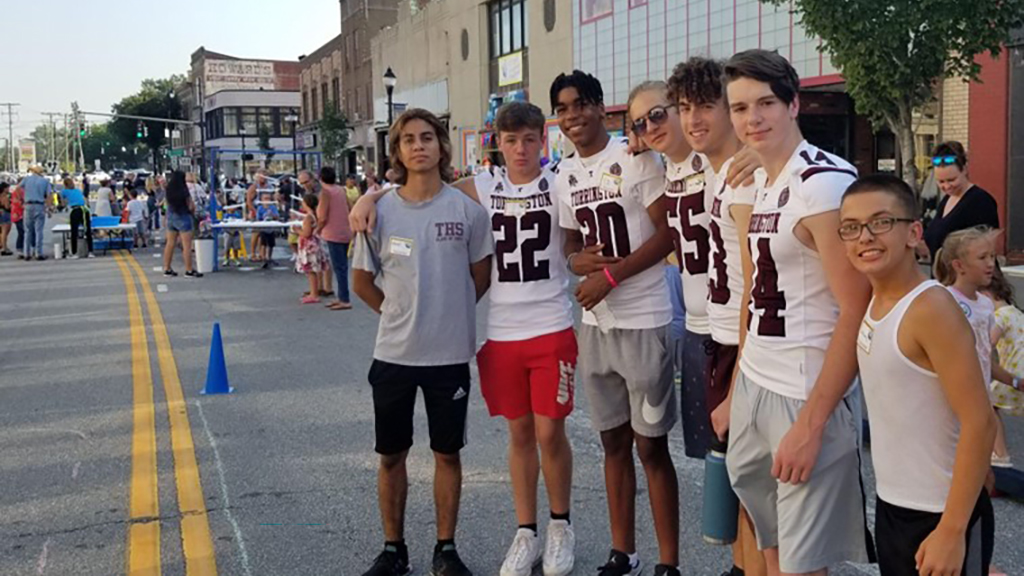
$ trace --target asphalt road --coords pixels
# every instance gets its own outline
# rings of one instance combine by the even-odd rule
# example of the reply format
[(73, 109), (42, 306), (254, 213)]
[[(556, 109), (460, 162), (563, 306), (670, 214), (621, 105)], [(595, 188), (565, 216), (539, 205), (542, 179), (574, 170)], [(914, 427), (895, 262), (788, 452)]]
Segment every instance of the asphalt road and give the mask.
[[(305, 280), (287, 270), (224, 271), (196, 280), (163, 278), (153, 250), (139, 250), (133, 255), (151, 284), (167, 327), (185, 398), (219, 574), (243, 575), (360, 575), (378, 552), (382, 541), (377, 510), (371, 396), (366, 382), (377, 317), (360, 302), (349, 312), (330, 312), (322, 306), (298, 304)], [(86, 260), (51, 260), (37, 264), (0, 258), (0, 575), (107, 575), (125, 573), (132, 469), (133, 391), (132, 351), (125, 283), (113, 256)], [(463, 455), (465, 481), (458, 539), (461, 554), (477, 575), (495, 575), (515, 530), (506, 464), (505, 423), (489, 418), (475, 381), (470, 406), (469, 444)], [(578, 537), (576, 574), (588, 574), (605, 560), (609, 543), (599, 441), (589, 424), (586, 398), (581, 394), (567, 428), (576, 454), (572, 514)], [(175, 464), (151, 312), (146, 312), (155, 404), (161, 563), (163, 575), (185, 574)], [(704, 545), (699, 535), (702, 463), (684, 458), (678, 428), (672, 443), (680, 479), (683, 574), (718, 575), (728, 564), (726, 550)], [(426, 444), (426, 424), (421, 404), (417, 411), (416, 443), (409, 460), (410, 490), (407, 529), (413, 564), (425, 574), (433, 545), (432, 460)], [(997, 501), (997, 565), (1010, 575), (1024, 574), (1024, 506), (1004, 499)], [(214, 321), (221, 324), (233, 395), (202, 396)], [(657, 554), (645, 491), (638, 500), (638, 544), (645, 563), (653, 565)], [(1024, 422), (1012, 419), (1007, 422), (1015, 460), (1024, 463)], [(833, 571), (841, 575), (878, 574), (873, 567), (850, 565)], [(865, 457), (867, 484), (871, 485), (870, 459)]]

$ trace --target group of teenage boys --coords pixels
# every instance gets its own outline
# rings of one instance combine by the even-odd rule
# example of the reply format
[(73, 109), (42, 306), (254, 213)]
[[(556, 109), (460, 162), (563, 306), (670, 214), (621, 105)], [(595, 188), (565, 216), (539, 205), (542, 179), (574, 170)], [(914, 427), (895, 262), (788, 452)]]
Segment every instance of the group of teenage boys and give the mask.
[[(628, 107), (632, 140), (607, 133), (602, 87), (596, 78), (580, 71), (558, 76), (549, 90), (552, 110), (575, 151), (554, 166), (541, 167), (546, 115), (532, 103), (508, 103), (497, 114), (498, 145), (506, 164), (450, 185), (452, 148), (444, 125), (427, 110), (409, 109), (391, 126), (389, 145), (399, 187), (361, 199), (351, 215), (357, 238), (353, 268), (353, 289), (381, 318), (370, 375), (375, 416), (379, 501), (386, 545), (364, 576), (399, 576), (412, 572), (404, 536), (407, 454), (413, 442), (412, 418), (418, 388), (423, 392), (435, 465), (436, 544), (430, 575), (470, 575), (455, 546), (472, 358), (478, 361), (481, 390), (490, 413), (508, 420), (510, 473), (518, 528), (499, 574), (562, 576), (574, 570), (576, 538), (570, 518), (572, 454), (564, 426), (581, 381), (602, 447), (612, 549), (598, 576), (637, 575), (643, 569), (635, 543), (636, 454), (644, 467), (658, 547), (654, 576), (680, 575), (678, 482), (667, 436), (682, 414), (687, 456), (702, 457), (712, 442), (728, 440), (727, 471), (742, 505), (740, 527), (752, 526), (760, 554), (753, 560), (737, 547), (734, 559), (750, 573), (820, 575), (842, 561), (866, 562), (874, 558), (861, 477), (858, 371), (868, 400), (879, 501), (876, 527), (882, 576), (983, 574), (991, 555), (991, 536), (980, 529), (992, 512), (983, 488), (995, 425), (968, 324), (951, 297), (920, 274), (913, 255), (922, 233), (912, 190), (894, 177), (858, 177), (851, 164), (806, 142), (798, 128), (799, 80), (792, 66), (776, 53), (752, 49), (721, 62), (697, 57), (677, 66), (668, 82), (647, 82), (632, 90)], [(673, 313), (662, 265), (673, 250), (681, 270), (686, 314), (681, 399), (677, 401), (667, 331)], [(486, 344), (476, 352), (475, 306), (490, 289)], [(542, 471), (551, 513), (543, 542), (538, 531), (537, 488)], [(574, 333), (571, 297), (583, 308), (582, 325)]]

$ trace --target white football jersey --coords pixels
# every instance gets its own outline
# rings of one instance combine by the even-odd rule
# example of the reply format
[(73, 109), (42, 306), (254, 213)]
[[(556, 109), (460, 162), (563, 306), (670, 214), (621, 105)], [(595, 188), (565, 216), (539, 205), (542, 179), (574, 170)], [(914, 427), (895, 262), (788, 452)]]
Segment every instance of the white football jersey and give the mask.
[[(646, 209), (664, 194), (664, 167), (659, 157), (652, 152), (634, 156), (629, 153), (627, 140), (613, 137), (602, 152), (585, 159), (573, 154), (562, 160), (557, 167), (556, 193), (559, 199), (560, 223), (562, 227), (580, 231), (587, 247), (603, 243), (606, 256), (626, 257), (654, 235), (656, 229)], [(672, 310), (662, 265), (656, 265), (632, 277), (621, 281), (605, 299), (614, 318), (614, 328), (639, 329), (660, 327), (671, 323)], [(583, 323), (597, 326), (597, 320), (593, 313), (584, 310)]]
[(858, 176), (852, 164), (803, 141), (778, 177), (769, 187), (763, 168), (757, 171), (758, 188), (748, 232), (752, 258), (755, 267), (750, 306), (748, 333), (740, 359), (742, 371), (753, 382), (786, 397), (806, 400), (820, 372), (838, 315), (838, 305), (828, 285), (819, 254), (801, 242), (795, 234), (795, 229), (802, 219), (839, 209), (843, 193)]
[(522, 185), (512, 185), (504, 168), (492, 167), (475, 175), (474, 182), (479, 200), (490, 216), (495, 246), (489, 294), (490, 302), (487, 325), (488, 339), (503, 341), (523, 340), (567, 329), (573, 326), (572, 308), (568, 293), (569, 277), (563, 252), (564, 232), (559, 225), (557, 200), (554, 192), (556, 177), (552, 171), (546, 169), (532, 182)]
[(726, 184), (726, 175), (734, 159), (729, 158), (714, 176), (714, 192), (711, 196), (710, 219), (709, 228), (711, 239), (711, 260), (707, 288), (708, 296), (707, 311), (712, 337), (717, 343), (734, 346), (739, 344), (740, 308), (744, 283), (739, 235), (736, 223), (730, 211), (734, 205), (753, 205), (756, 192), (756, 184), (734, 188)]
[(709, 222), (710, 192), (713, 188), (714, 173), (710, 163), (704, 155), (692, 152), (682, 163), (669, 162), (666, 171), (666, 207), (682, 281), (686, 331), (698, 334), (710, 334), (707, 306), (708, 292), (708, 274), (710, 263), (710, 241)]

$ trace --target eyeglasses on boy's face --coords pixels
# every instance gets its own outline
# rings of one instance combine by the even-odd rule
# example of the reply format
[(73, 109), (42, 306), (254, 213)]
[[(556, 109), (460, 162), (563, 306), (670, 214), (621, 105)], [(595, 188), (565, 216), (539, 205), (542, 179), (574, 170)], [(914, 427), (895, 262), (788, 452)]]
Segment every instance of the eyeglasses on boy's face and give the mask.
[(958, 163), (957, 157), (952, 155), (947, 155), (943, 156), (936, 156), (932, 158), (932, 164), (937, 167), (942, 166), (954, 165)]
[(842, 224), (838, 230), (839, 237), (844, 241), (857, 241), (861, 236), (862, 232), (865, 228), (874, 236), (878, 236), (890, 232), (894, 227), (896, 223), (903, 222), (909, 223), (917, 221), (915, 219), (887, 216), (875, 218), (865, 223), (855, 222), (850, 222)]
[(654, 126), (659, 126), (665, 123), (669, 117), (669, 110), (678, 107), (675, 105), (667, 106), (655, 106), (644, 116), (637, 119), (631, 124), (631, 130), (639, 137), (643, 137), (646, 133), (648, 129), (648, 121)]

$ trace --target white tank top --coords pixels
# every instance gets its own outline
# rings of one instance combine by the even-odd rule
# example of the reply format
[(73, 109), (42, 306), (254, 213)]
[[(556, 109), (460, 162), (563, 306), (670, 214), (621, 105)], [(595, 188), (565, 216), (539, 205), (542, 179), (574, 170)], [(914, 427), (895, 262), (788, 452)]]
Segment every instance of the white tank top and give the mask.
[(895, 506), (932, 513), (943, 513), (951, 484), (957, 443), (959, 438), (959, 424), (941, 388), (937, 375), (916, 365), (900, 351), (897, 338), (899, 327), (908, 308), (921, 293), (931, 288), (944, 289), (938, 282), (927, 280), (903, 297), (883, 318), (876, 320), (871, 317), (874, 299), (869, 306), (858, 335), (858, 362), (867, 404), (872, 437), (871, 451), (877, 483), (877, 494), (884, 501)]

